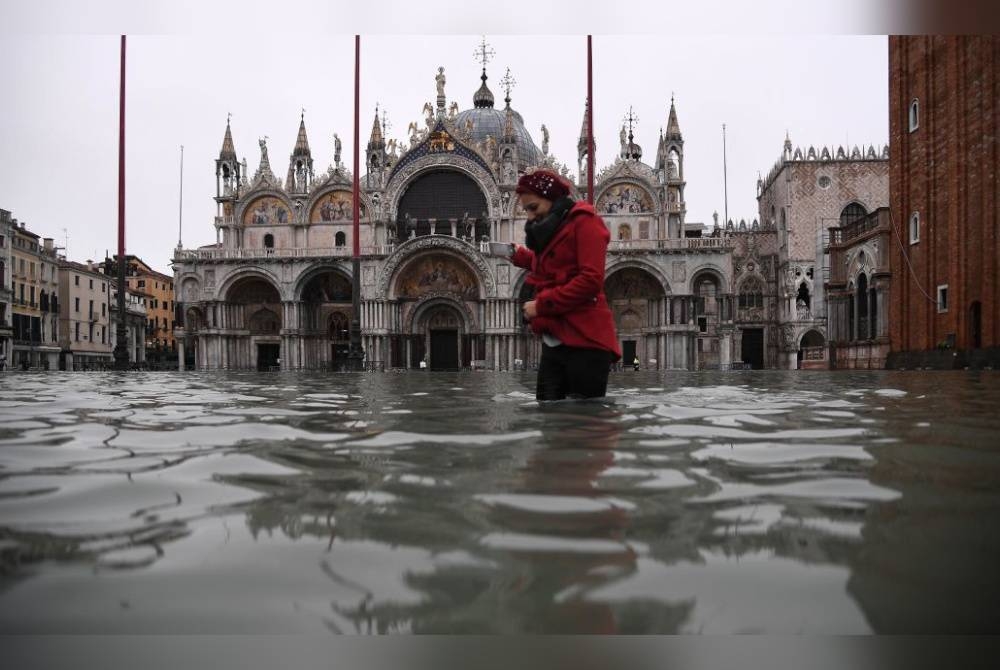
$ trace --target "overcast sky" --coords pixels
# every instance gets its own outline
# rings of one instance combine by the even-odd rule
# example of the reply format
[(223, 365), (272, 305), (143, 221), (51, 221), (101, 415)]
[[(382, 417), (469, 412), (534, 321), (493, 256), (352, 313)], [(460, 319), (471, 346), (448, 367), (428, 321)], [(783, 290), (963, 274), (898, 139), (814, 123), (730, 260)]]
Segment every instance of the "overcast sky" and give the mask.
[[(672, 33), (670, 15), (647, 7), (642, 34), (594, 36), (595, 136), (599, 169), (615, 159), (619, 130), (630, 105), (639, 120), (634, 131), (648, 163), (654, 160), (659, 129), (665, 127), (672, 93), (684, 135), (687, 221), (711, 223), (713, 211), (724, 212), (722, 123), (727, 125), (729, 213), (732, 219), (756, 216), (755, 186), (758, 172), (766, 174), (779, 156), (787, 129), (795, 146), (884, 144), (888, 137), (887, 39), (883, 36), (777, 34), (763, 29), (737, 35)], [(127, 248), (164, 273), (178, 238), (180, 146), (184, 145), (183, 246), (194, 247), (214, 242), (215, 166), (229, 112), (237, 154), (255, 171), (259, 161), (258, 138), (267, 135), (271, 168), (284, 179), (302, 108), (317, 173), (333, 161), (333, 132), (341, 135), (345, 164), (352, 161), (354, 44), (352, 34), (268, 32), (257, 24), (220, 32), (197, 29), (169, 35), (136, 34), (128, 37), (126, 139)], [(0, 204), (34, 231), (63, 245), (68, 234), (68, 256), (74, 260), (97, 259), (116, 248), (117, 200), (119, 36), (69, 34), (73, 26), (63, 26), (60, 33), (4, 35), (0, 80), (4, 101), (0, 114)], [(383, 23), (384, 30), (362, 35), (361, 143), (367, 143), (376, 103), (387, 112), (391, 135), (405, 141), (408, 122), (421, 119), (421, 107), (434, 99), (436, 68), (445, 67), (447, 99), (470, 109), (482, 66), (472, 57), (484, 34), (495, 55), (486, 70), (499, 107), (504, 95), (500, 82), (508, 67), (517, 83), (510, 96), (537, 145), (541, 145), (541, 123), (550, 130), (550, 151), (576, 173), (576, 149), (586, 93), (586, 39), (583, 34), (527, 35), (490, 34), (494, 20), (467, 18), (457, 24), (461, 34), (414, 34)], [(161, 23), (171, 30), (178, 15), (166, 14)], [(19, 12), (44, 12), (47, 1)]]

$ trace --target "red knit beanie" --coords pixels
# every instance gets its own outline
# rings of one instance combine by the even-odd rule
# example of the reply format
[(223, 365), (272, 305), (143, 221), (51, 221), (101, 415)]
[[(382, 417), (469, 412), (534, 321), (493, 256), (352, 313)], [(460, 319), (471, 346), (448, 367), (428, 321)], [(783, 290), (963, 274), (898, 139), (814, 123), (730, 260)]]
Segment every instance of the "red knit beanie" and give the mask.
[(559, 174), (548, 170), (540, 169), (528, 174), (523, 175), (518, 181), (515, 192), (519, 194), (526, 193), (532, 193), (547, 200), (554, 201), (569, 195), (570, 191), (569, 185)]

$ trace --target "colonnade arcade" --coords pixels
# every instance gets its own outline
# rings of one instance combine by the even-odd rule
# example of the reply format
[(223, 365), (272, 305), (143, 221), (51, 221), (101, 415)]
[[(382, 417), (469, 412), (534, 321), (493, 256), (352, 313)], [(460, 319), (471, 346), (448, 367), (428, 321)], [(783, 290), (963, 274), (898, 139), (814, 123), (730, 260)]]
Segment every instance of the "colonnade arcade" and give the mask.
[(634, 260), (625, 260), (608, 267), (605, 289), (622, 349), (624, 365), (632, 365), (637, 359), (642, 368), (695, 368), (729, 363), (731, 359), (733, 304), (732, 295), (722, 293), (723, 279), (721, 273), (707, 269), (695, 274), (690, 284), (681, 281), (677, 295), (672, 291), (670, 283), (657, 266)]
[[(431, 369), (482, 368), (502, 370), (536, 367), (541, 353), (539, 339), (525, 332), (519, 306), (533, 295), (520, 272), (508, 288), (500, 287), (476, 249), (464, 242), (430, 236), (402, 244), (395, 263), (383, 269), (385, 290), (369, 290), (362, 301), (360, 317), (362, 345), (369, 365), (375, 369), (427, 367)], [(187, 364), (200, 369), (337, 369), (345, 363), (350, 339), (352, 280), (347, 266), (334, 263), (309, 266), (294, 281), (283, 283), (264, 269), (241, 270), (218, 290), (221, 300), (186, 303), (180, 347), (187, 352)], [(623, 363), (630, 366), (637, 358), (642, 368), (697, 368), (729, 363), (733, 346), (734, 296), (722, 292), (722, 276), (710, 268), (698, 272), (675, 293), (658, 266), (627, 259), (609, 266), (605, 287), (623, 351)]]

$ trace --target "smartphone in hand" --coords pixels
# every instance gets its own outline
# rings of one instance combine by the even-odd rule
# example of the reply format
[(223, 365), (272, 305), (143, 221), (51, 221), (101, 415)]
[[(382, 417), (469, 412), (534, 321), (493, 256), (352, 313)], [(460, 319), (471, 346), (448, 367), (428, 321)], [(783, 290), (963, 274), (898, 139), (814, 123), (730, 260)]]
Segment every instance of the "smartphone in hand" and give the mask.
[(514, 245), (511, 243), (497, 242), (482, 242), (480, 246), (481, 253), (485, 255), (508, 258), (512, 256), (514, 249)]

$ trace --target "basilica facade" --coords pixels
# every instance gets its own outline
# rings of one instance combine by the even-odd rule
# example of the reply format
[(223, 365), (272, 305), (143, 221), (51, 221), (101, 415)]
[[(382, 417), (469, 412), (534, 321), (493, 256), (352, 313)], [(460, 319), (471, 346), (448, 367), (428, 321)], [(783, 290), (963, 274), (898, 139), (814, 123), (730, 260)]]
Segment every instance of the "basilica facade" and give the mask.
[[(482, 241), (523, 242), (525, 216), (513, 194), (519, 174), (540, 167), (557, 170), (575, 183), (573, 197), (586, 199), (588, 134), (585, 105), (578, 147), (576, 180), (548, 151), (548, 130), (542, 125), (540, 147), (511, 103), (509, 86), (502, 107), (496, 103), (485, 70), (466, 110), (445, 95), (443, 71), (438, 71), (436, 104), (425, 104), (423, 124), (410, 123), (407, 143), (388, 138), (377, 109), (365, 153), (365, 173), (360, 176), (360, 274), (352, 273), (353, 176), (341, 162), (340, 140), (336, 136), (332, 166), (316, 172), (303, 117), (284, 180), (273, 172), (266, 142), (260, 141), (260, 165), (252, 176), (237, 156), (228, 123), (216, 166), (216, 244), (196, 249), (177, 248), (173, 258), (178, 327), (175, 332), (182, 365), (202, 369), (337, 369), (345, 365), (352, 325), (352, 289), (360, 283), (360, 335), (368, 369), (452, 368), (529, 369), (537, 365), (541, 342), (522, 324), (520, 304), (531, 297), (524, 272), (504, 259), (482, 253)], [(782, 316), (797, 315), (778, 308), (785, 295), (779, 230), (774, 217), (708, 226), (686, 222), (683, 137), (673, 99), (654, 154), (647, 163), (629, 125), (622, 128), (616, 160), (595, 174), (593, 202), (610, 230), (605, 287), (623, 349), (623, 362), (653, 369), (797, 367), (798, 341), (782, 336)]]

